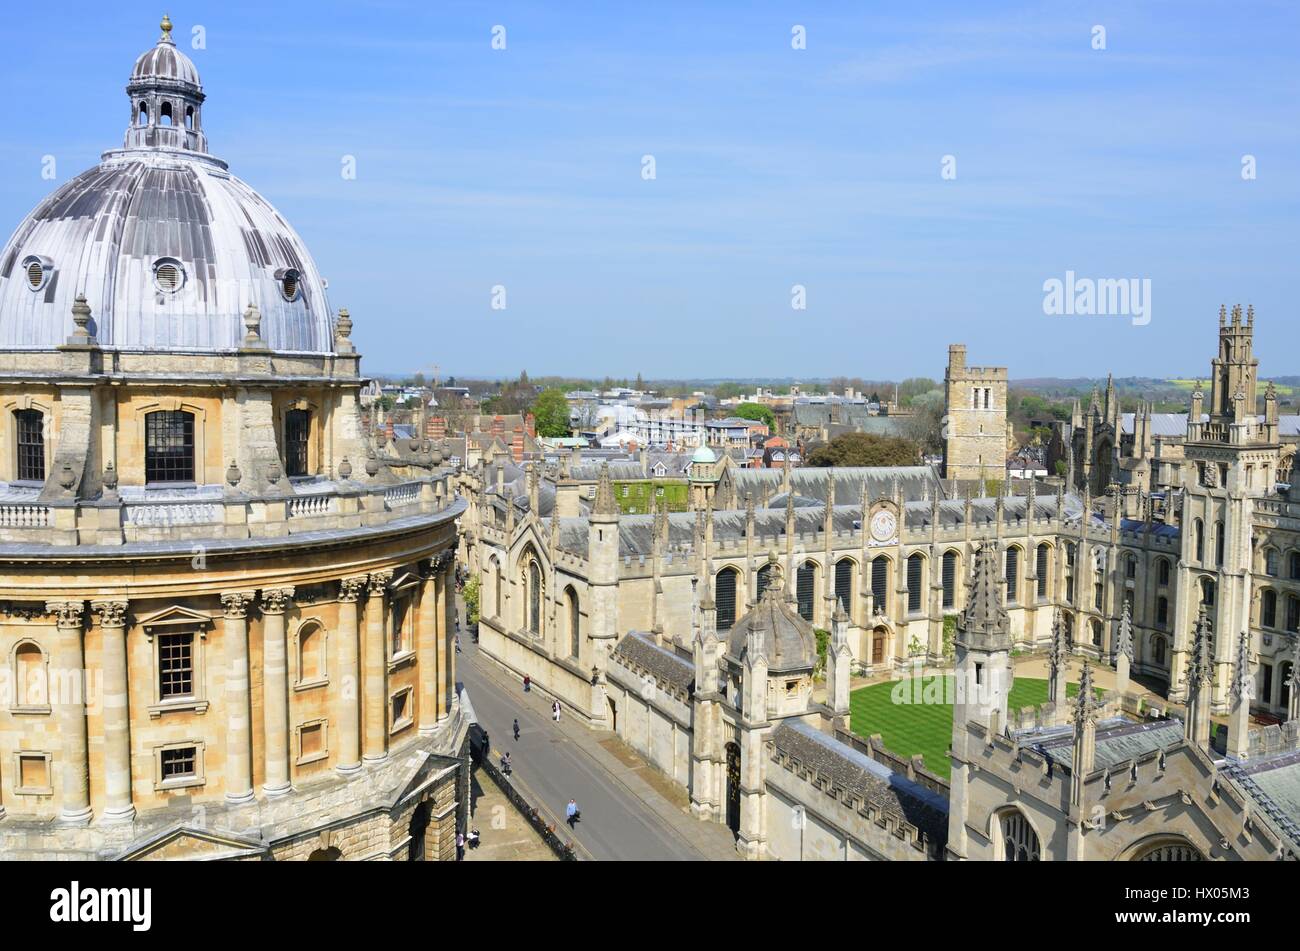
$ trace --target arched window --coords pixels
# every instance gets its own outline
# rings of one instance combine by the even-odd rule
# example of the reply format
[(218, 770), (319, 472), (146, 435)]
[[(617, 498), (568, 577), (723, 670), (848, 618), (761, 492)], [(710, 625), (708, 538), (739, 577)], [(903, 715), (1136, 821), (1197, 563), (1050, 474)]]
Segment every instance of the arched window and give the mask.
[(1199, 518), (1194, 520), (1194, 556), (1196, 561), (1202, 561), (1204, 557), (1204, 524)]
[(738, 573), (734, 568), (724, 567), (715, 576), (716, 627), (720, 631), (730, 630), (734, 625), (736, 618), (736, 602)]
[(1168, 586), (1170, 579), (1170, 562), (1163, 558), (1158, 561), (1158, 583), (1162, 586)]
[(1138, 562), (1136, 556), (1130, 554), (1125, 557), (1125, 577), (1128, 579), (1136, 579)]
[(576, 659), (579, 655), (581, 640), (580, 615), (578, 595), (570, 585), (565, 591), (566, 612), (569, 631), (569, 640), (570, 656)]
[(531, 631), (538, 634), (542, 633), (542, 613), (541, 609), (542, 599), (541, 593), (542, 585), (540, 568), (536, 560), (530, 559), (527, 568), (527, 598), (526, 603), (528, 607), (527, 627)]
[(185, 127), (188, 129), (193, 129), (194, 125), (194, 110), (192, 106), (187, 106), (185, 112)]
[(160, 126), (169, 127), (172, 125), (172, 106), (170, 102), (164, 102), (160, 109)]
[(852, 615), (852, 601), (854, 570), (855, 565), (851, 558), (843, 558), (836, 563), (834, 583), (835, 589), (835, 595), (845, 613)]
[(494, 556), (489, 561), (488, 575), (490, 576), (493, 587), (494, 609), (494, 616), (500, 619), (502, 607), (502, 594), (503, 580), (499, 564)]
[(1176, 862), (1205, 861), (1204, 856), (1186, 839), (1179, 837), (1175, 839), (1165, 840), (1140, 849), (1133, 854), (1132, 861), (1156, 862)]
[(38, 644), (32, 641), (23, 641), (15, 648), (13, 671), (15, 681), (12, 697), (13, 707), (21, 709), (47, 709), (49, 704), (48, 674), (44, 653)]
[(1005, 572), (1007, 581), (1006, 598), (1008, 604), (1017, 604), (1019, 600), (1019, 573), (1020, 551), (1018, 547), (1012, 546), (1007, 549), (1005, 556)]
[(1293, 633), (1300, 632), (1300, 599), (1293, 595), (1288, 595), (1286, 603), (1287, 607), (1286, 630)]
[(953, 608), (955, 604), (955, 597), (958, 557), (955, 551), (950, 550), (944, 553), (941, 566), (942, 580), (942, 606), (946, 609)]
[(999, 821), (1004, 861), (1040, 861), (1040, 845), (1038, 837), (1022, 813), (1018, 810), (1013, 809), (1005, 812), (999, 817)]
[[(1284, 708), (1289, 708), (1289, 698), (1291, 687), (1291, 676), (1293, 665), (1290, 661), (1284, 661), (1278, 665), (1279, 681), (1279, 705)], [(1263, 698), (1267, 703), (1267, 697)]]
[(1162, 667), (1166, 666), (1167, 660), (1167, 639), (1162, 636), (1155, 636), (1152, 641), (1152, 659), (1155, 664)]
[(1271, 628), (1276, 627), (1277, 615), (1277, 593), (1271, 589), (1265, 589), (1261, 596), (1261, 626)]
[(1101, 620), (1094, 618), (1090, 622), (1091, 636), (1092, 646), (1100, 648), (1102, 645), (1103, 630)]
[(889, 559), (884, 556), (878, 556), (871, 562), (871, 588), (876, 612), (882, 614), (888, 613), (888, 589)]
[(1288, 575), (1291, 580), (1300, 580), (1300, 552), (1293, 551), (1288, 554), (1289, 571)]
[(194, 450), (194, 415), (185, 411), (153, 411), (146, 415), (145, 478), (146, 483), (194, 482), (195, 477)]
[(762, 598), (763, 595), (772, 582), (778, 570), (775, 565), (768, 563), (758, 569), (756, 581), (756, 599)]
[(1201, 591), (1201, 602), (1207, 606), (1213, 606), (1215, 602), (1215, 582), (1207, 577), (1201, 579), (1200, 589)]
[(16, 438), (16, 478), (21, 481), (43, 481), (45, 477), (45, 455), (43, 415), (40, 411), (33, 409), (22, 409), (14, 411)]
[(1216, 565), (1221, 567), (1224, 563), (1225, 547), (1225, 524), (1220, 520), (1215, 527), (1215, 557)]
[(137, 120), (139, 127), (146, 127), (149, 123), (149, 108), (146, 102), (142, 101), (139, 103)]
[(813, 619), (816, 565), (810, 561), (806, 561), (798, 568), (796, 589), (798, 613), (806, 620), (811, 622)]
[(303, 409), (289, 409), (285, 415), (284, 444), (286, 474), (291, 477), (308, 475), (308, 451), (310, 428), (310, 411)]
[(909, 556), (907, 560), (907, 609), (909, 613), (918, 613), (923, 609), (924, 579), (924, 556), (918, 552)]
[(305, 622), (298, 630), (298, 683), (303, 684), (323, 681), (326, 676), (325, 632), (320, 624), (314, 620)]
[(1265, 573), (1270, 576), (1277, 577), (1279, 570), (1279, 554), (1277, 550), (1271, 548), (1265, 551)]
[(1046, 543), (1040, 543), (1037, 548), (1036, 555), (1036, 595), (1039, 600), (1047, 599), (1049, 590), (1050, 562), (1051, 547)]
[(1169, 602), (1167, 597), (1162, 595), (1157, 598), (1156, 605), (1156, 618), (1157, 626), (1163, 629), (1168, 628), (1169, 612)]
[(1073, 649), (1075, 639), (1074, 636), (1074, 616), (1068, 612), (1062, 612), (1062, 625), (1065, 635), (1066, 643), (1069, 648)]

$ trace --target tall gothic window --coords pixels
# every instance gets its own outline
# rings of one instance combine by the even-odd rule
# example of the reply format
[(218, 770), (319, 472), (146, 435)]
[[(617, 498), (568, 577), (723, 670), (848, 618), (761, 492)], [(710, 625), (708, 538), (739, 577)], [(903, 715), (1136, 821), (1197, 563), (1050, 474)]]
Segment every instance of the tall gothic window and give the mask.
[(291, 409), (285, 415), (285, 446), (286, 474), (291, 477), (308, 475), (308, 447), (310, 427), (310, 411), (301, 409)]
[(907, 608), (909, 613), (916, 613), (921, 611), (923, 606), (924, 570), (924, 564), (923, 555), (914, 552), (907, 560)]
[(942, 606), (946, 609), (953, 608), (955, 604), (955, 598), (957, 563), (958, 556), (955, 551), (949, 550), (943, 554), (941, 570), (942, 574)]
[(43, 481), (45, 477), (45, 451), (43, 433), (43, 414), (35, 409), (21, 409), (14, 412), (16, 431), (16, 447), (17, 451), (16, 468), (17, 479), (21, 481)]
[(716, 625), (719, 631), (730, 630), (734, 625), (736, 618), (737, 573), (735, 569), (728, 567), (718, 571), (715, 581)]
[(1158, 570), (1158, 583), (1162, 586), (1168, 586), (1170, 579), (1170, 562), (1166, 559), (1160, 559)]
[(1225, 546), (1225, 524), (1221, 521), (1216, 523), (1215, 532), (1215, 553), (1216, 565), (1220, 567), (1224, 564)]
[(1194, 520), (1194, 529), (1195, 559), (1199, 562), (1203, 560), (1204, 556), (1204, 523), (1199, 519)]
[(1017, 810), (1012, 810), (1003, 814), (999, 820), (1003, 846), (1003, 860), (1008, 861), (1040, 861), (1040, 845), (1038, 837), (1021, 812)]
[(850, 558), (843, 558), (835, 564), (835, 595), (846, 614), (851, 614), (851, 605), (853, 582), (854, 563)]
[(1007, 549), (1005, 559), (1005, 568), (1007, 583), (1006, 599), (1008, 604), (1017, 604), (1019, 599), (1019, 561), (1020, 549), (1014, 546)]
[(1043, 542), (1037, 547), (1036, 556), (1036, 595), (1039, 600), (1047, 599), (1048, 595), (1050, 564), (1050, 546)]
[(539, 566), (535, 560), (530, 560), (527, 568), (528, 590), (528, 629), (535, 633), (541, 633), (542, 626), (541, 613), (541, 574)]
[(796, 588), (798, 612), (806, 620), (811, 622), (813, 618), (815, 579), (815, 565), (810, 561), (806, 561), (799, 568), (797, 572), (797, 584)]
[(1261, 626), (1269, 628), (1276, 628), (1277, 612), (1277, 593), (1269, 588), (1262, 592), (1261, 599)]
[(184, 411), (155, 411), (146, 415), (145, 476), (146, 483), (193, 482), (195, 477), (194, 446), (194, 415)]
[(576, 659), (579, 655), (580, 647), (580, 616), (578, 596), (572, 587), (567, 587), (565, 595), (568, 619), (570, 656)]
[(874, 558), (871, 564), (871, 588), (876, 612), (883, 614), (888, 612), (888, 574), (889, 566), (888, 559), (883, 556)]

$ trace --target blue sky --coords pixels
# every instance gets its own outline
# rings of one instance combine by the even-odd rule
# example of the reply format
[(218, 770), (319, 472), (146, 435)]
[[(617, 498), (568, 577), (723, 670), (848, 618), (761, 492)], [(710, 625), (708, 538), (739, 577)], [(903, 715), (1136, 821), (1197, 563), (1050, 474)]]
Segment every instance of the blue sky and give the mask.
[[(276, 205), (303, 236), (330, 284), (331, 306), (350, 308), (368, 372), (415, 372), (437, 362), (445, 373), (676, 377), (941, 375), (948, 342), (966, 342), (971, 362), (1010, 366), (1012, 377), (1208, 373), (1219, 303), (1254, 303), (1263, 375), (1299, 374), (1296, 280), (1300, 199), (1300, 90), (1296, 62), (1300, 7), (1292, 3), (501, 3), (222, 3), (170, 4), (177, 40), (197, 63), (208, 96), (203, 119), (213, 152)], [(133, 59), (156, 40), (160, 3), (46, 3), (40, 16), (9, 17), (0, 43), (0, 229), (8, 231), (52, 186), (40, 176), (42, 155), (55, 155), (62, 183), (120, 144), (130, 108), (123, 90)], [(1043, 282), (1070, 270), (1083, 277), (1151, 279), (1152, 322), (1043, 315)], [(791, 309), (792, 285), (807, 288), (807, 310)], [(807, 49), (790, 49), (793, 25), (806, 27)], [(1255, 156), (1257, 179), (1242, 180), (1242, 155)], [(506, 310), (491, 309), (493, 285), (506, 287)], [(205, 28), (206, 49), (189, 49), (194, 24)], [(956, 158), (956, 179), (940, 178), (943, 155)], [(505, 26), (506, 50), (491, 49), (492, 28)], [(340, 175), (344, 155), (356, 156), (356, 180)], [(642, 155), (654, 155), (656, 179), (642, 179)], [(1094, 25), (1106, 28), (1106, 50), (1092, 49)]]

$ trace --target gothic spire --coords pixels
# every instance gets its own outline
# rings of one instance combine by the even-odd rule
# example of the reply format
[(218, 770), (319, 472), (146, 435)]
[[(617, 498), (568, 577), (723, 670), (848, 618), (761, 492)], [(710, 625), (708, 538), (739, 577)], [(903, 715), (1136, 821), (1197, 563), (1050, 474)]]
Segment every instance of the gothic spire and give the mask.
[(1124, 654), (1132, 662), (1135, 658), (1135, 654), (1132, 633), (1132, 622), (1129, 605), (1129, 601), (1125, 600), (1119, 623), (1116, 641), (1116, 655)]
[(1253, 682), (1250, 671), (1250, 639), (1248, 631), (1242, 631), (1238, 640), (1233, 677), (1230, 687), (1230, 695), (1235, 700), (1241, 699), (1248, 702), (1251, 698)]
[(973, 576), (966, 608), (959, 620), (957, 642), (967, 646), (988, 650), (1009, 650), (1011, 642), (1007, 613), (1002, 604), (999, 580), (1001, 574), (996, 547), (987, 543), (976, 552)]
[(1081, 671), (1078, 692), (1075, 703), (1075, 721), (1076, 729), (1081, 729), (1085, 723), (1091, 722), (1096, 719), (1100, 705), (1094, 688), (1091, 663), (1085, 655)]
[(1202, 603), (1195, 630), (1192, 656), (1189, 666), (1188, 674), (1192, 684), (1208, 686), (1212, 678), (1212, 637), (1209, 618), (1206, 606)]
[(619, 513), (614, 497), (608, 462), (602, 462), (592, 513), (599, 516), (615, 516)]

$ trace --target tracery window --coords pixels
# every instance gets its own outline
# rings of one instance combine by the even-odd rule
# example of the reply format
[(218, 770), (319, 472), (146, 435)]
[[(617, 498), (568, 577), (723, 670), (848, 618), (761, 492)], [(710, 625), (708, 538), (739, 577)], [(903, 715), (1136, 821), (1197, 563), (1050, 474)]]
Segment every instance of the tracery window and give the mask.
[(1040, 861), (1040, 845), (1038, 837), (1022, 813), (1017, 810), (1012, 810), (1003, 814), (999, 820), (1003, 846), (1003, 861)]

